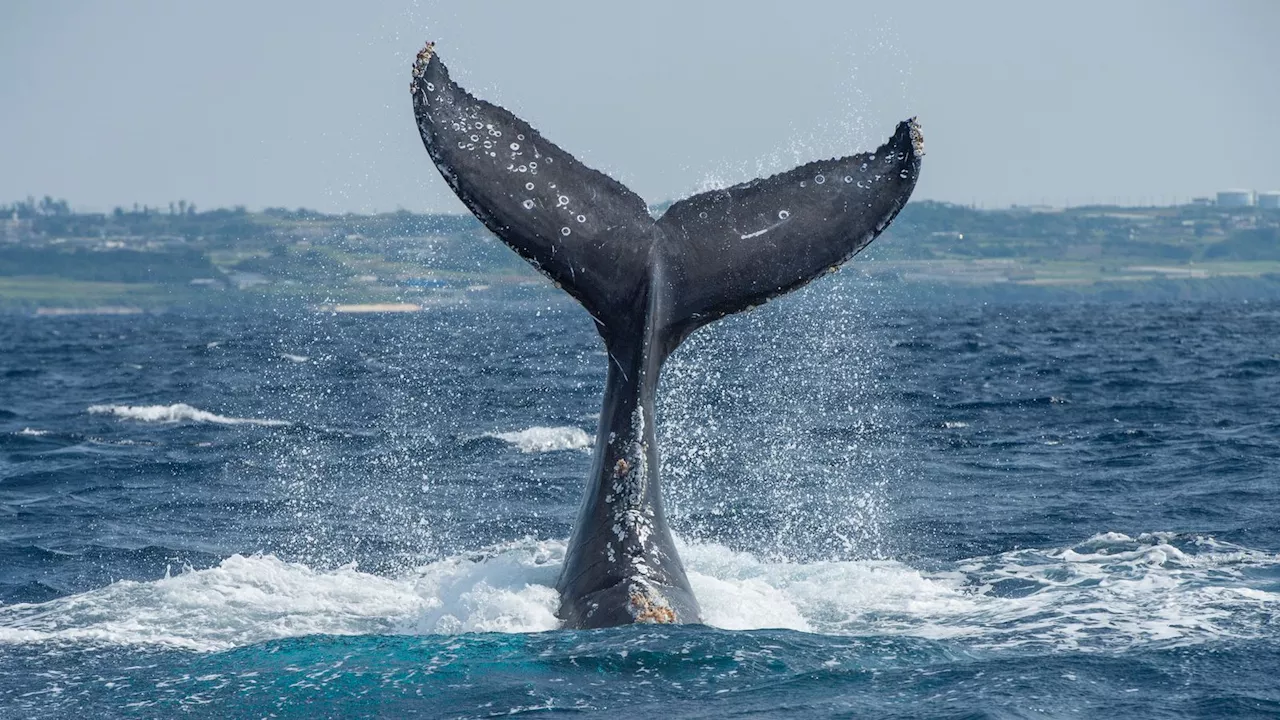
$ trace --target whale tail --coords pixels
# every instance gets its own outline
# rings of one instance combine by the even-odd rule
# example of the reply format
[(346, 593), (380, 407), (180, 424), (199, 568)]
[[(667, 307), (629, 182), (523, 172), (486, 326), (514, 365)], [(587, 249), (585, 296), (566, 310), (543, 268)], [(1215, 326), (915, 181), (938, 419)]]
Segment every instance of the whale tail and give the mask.
[(814, 162), (771, 177), (703, 193), (675, 203), (655, 222), (644, 200), (611, 177), (587, 167), (506, 109), (476, 98), (453, 82), (433, 46), (427, 45), (415, 62), (412, 93), (419, 130), (430, 156), (460, 199), (492, 232), (581, 303), (598, 322), (607, 341), (610, 327), (633, 332), (655, 261), (665, 265), (668, 331), (680, 337), (705, 324), (792, 290), (844, 262), (868, 245), (891, 222), (912, 192), (919, 172), (924, 143), (915, 119), (901, 122), (892, 138), (874, 152)]
[[(652, 420), (652, 400), (661, 363), (694, 330), (719, 318), (749, 308), (794, 289), (835, 268), (868, 245), (890, 223), (909, 198), (919, 174), (924, 142), (914, 119), (900, 123), (891, 139), (873, 152), (809, 163), (790, 171), (680, 200), (655, 221), (642, 198), (615, 180), (584, 165), (506, 109), (476, 98), (455, 83), (430, 43), (415, 58), (411, 90), (417, 124), (426, 149), (449, 186), (487, 228), (584, 306), (594, 320), (612, 359), (590, 483), (561, 577), (562, 617), (571, 625), (588, 626), (640, 621), (697, 620), (697, 609), (663, 519)], [(602, 600), (632, 608), (600, 607)]]

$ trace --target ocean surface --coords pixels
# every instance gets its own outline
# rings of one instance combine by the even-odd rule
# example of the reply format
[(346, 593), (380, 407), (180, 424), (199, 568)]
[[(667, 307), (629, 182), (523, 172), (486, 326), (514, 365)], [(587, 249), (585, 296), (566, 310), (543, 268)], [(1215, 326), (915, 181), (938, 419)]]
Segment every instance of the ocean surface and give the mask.
[(485, 717), (513, 715), (712, 717), (1280, 717), (1280, 302), (1052, 304), (918, 302), (834, 275), (780, 301), (701, 330), (664, 370), (658, 421), (668, 508), (707, 626), (558, 630), (554, 584), (588, 467), (607, 361), (586, 313), (547, 287), (475, 292), (414, 314), (335, 314), (292, 308), (187, 311), (128, 316), (0, 316), (0, 717)]

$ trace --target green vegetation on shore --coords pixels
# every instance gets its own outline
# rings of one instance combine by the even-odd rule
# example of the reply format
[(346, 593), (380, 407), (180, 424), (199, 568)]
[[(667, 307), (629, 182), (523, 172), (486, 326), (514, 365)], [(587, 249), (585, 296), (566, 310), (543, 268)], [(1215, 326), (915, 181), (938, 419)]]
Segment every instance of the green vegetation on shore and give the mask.
[[(242, 208), (201, 211), (183, 201), (162, 209), (138, 207), (105, 213), (74, 213), (65, 201), (44, 198), (0, 206), (0, 308), (25, 310), (116, 305), (152, 308), (198, 303), (285, 300), (312, 303), (432, 301), (470, 289), (495, 288), (542, 282), (538, 275), (469, 216), (418, 214), (402, 211), (372, 215), (327, 215), (305, 209), (250, 212)], [(1109, 297), (1126, 288), (1152, 286), (1178, 296), (1220, 292), (1234, 282), (1249, 293), (1280, 296), (1280, 211), (1196, 205), (1152, 208), (1081, 207), (987, 210), (927, 201), (910, 203), (881, 239), (851, 268), (856, 277), (1004, 295), (1067, 290), (1081, 297)]]

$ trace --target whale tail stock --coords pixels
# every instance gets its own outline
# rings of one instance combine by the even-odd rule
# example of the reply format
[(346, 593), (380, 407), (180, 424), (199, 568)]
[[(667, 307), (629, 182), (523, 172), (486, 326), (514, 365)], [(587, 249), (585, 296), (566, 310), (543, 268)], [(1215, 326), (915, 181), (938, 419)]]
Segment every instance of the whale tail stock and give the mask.
[(594, 627), (635, 622), (697, 622), (699, 611), (665, 522), (657, 477), (658, 459), (653, 430), (653, 402), (661, 363), (698, 327), (779, 296), (840, 265), (869, 244), (888, 225), (909, 198), (919, 174), (924, 143), (915, 119), (900, 123), (894, 135), (874, 152), (810, 163), (778, 175), (696, 195), (674, 204), (656, 221), (641, 198), (616, 180), (585, 166), (507, 110), (474, 97), (454, 82), (430, 43), (415, 58), (411, 90), (417, 124), (427, 151), (454, 192), (488, 229), (587, 308), (607, 346), (610, 366), (591, 475), (560, 578), (561, 617), (570, 627)]

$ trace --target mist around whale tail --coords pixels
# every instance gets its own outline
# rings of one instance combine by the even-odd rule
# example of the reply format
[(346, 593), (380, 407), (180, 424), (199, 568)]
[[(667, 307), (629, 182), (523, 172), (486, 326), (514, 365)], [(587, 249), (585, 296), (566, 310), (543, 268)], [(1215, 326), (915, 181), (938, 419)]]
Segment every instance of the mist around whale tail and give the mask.
[(778, 175), (696, 195), (675, 203), (656, 221), (640, 197), (609, 176), (585, 166), (509, 111), (474, 97), (451, 80), (447, 69), (429, 42), (414, 62), (411, 90), (417, 124), (426, 149), (449, 186), (487, 228), (587, 308), (607, 348), (609, 368), (592, 469), (557, 588), (561, 597), (559, 615), (568, 628), (602, 627), (639, 622), (699, 622), (700, 614), (665, 519), (659, 483), (653, 407), (660, 370), (665, 359), (697, 328), (797, 288), (851, 258), (883, 231), (910, 197), (920, 171), (924, 140), (914, 119), (900, 123), (891, 139), (873, 152), (813, 162)]

